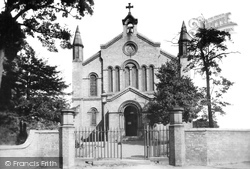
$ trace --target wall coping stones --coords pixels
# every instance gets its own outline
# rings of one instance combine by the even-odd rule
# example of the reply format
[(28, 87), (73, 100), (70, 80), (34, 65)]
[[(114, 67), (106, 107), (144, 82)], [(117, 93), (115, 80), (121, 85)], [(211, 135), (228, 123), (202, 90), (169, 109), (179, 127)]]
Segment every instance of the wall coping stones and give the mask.
[(0, 150), (9, 150), (24, 149), (30, 146), (36, 136), (36, 134), (45, 134), (52, 133), (50, 134), (55, 133), (55, 134), (60, 132), (56, 130), (30, 130), (29, 133), (28, 137), (24, 143), (20, 145), (0, 145)]
[(234, 129), (218, 128), (194, 128), (190, 129), (183, 130), (186, 132), (226, 132), (224, 131), (231, 132), (237, 132), (235, 131), (239, 132), (237, 131), (246, 132), (250, 132), (250, 129)]

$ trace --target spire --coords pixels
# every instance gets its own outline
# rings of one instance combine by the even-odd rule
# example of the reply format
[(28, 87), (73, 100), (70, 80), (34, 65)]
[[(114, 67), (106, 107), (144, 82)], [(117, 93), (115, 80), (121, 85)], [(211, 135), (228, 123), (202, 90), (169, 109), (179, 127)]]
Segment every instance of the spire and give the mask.
[(81, 35), (79, 30), (79, 26), (77, 26), (74, 39), (73, 44), (73, 46), (82, 46), (83, 48), (83, 44), (81, 39)]
[(181, 77), (182, 75), (186, 76), (191, 77), (191, 73), (190, 70), (186, 70), (187, 66), (189, 63), (187, 54), (188, 56), (187, 51), (187, 47), (188, 43), (191, 39), (191, 36), (188, 34), (184, 21), (183, 21), (181, 30), (180, 35), (179, 42), (178, 40), (179, 46), (179, 52), (178, 56), (180, 65), (181, 65), (180, 69), (180, 73)]
[(186, 25), (185, 24), (183, 20), (181, 31), (180, 33), (180, 37), (178, 43), (185, 41), (190, 41), (191, 39), (190, 35), (187, 33)]
[(79, 26), (77, 26), (74, 39), (73, 44), (73, 62), (82, 62), (83, 60), (83, 49), (84, 47), (82, 42), (80, 33), (79, 28)]

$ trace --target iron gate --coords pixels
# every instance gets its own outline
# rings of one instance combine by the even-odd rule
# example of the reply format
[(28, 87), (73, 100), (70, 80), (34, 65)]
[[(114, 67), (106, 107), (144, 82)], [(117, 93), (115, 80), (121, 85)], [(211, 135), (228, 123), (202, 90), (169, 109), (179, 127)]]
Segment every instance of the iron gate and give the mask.
[(164, 126), (163, 127), (159, 127), (153, 128), (148, 127), (145, 129), (144, 130), (144, 158), (146, 159), (152, 157), (169, 157), (169, 132), (168, 127)]
[(101, 129), (93, 129), (95, 130), (88, 129), (84, 129), (76, 130), (75, 133), (75, 157), (79, 158), (92, 159), (113, 158), (122, 158), (122, 142), (121, 144), (122, 138), (122, 131), (118, 129), (110, 129), (106, 131), (105, 131)]
[[(106, 131), (99, 129), (90, 129), (84, 128), (86, 129), (80, 129), (75, 131), (75, 158), (92, 159), (101, 159), (114, 158), (118, 158), (122, 159), (124, 157), (122, 156), (123, 138), (124, 130), (118, 129), (110, 129)], [(141, 133), (141, 136), (138, 136), (138, 139), (143, 139), (144, 145), (144, 158), (147, 159), (153, 157), (169, 157), (169, 133), (167, 127), (155, 128), (146, 127), (142, 130), (138, 131), (138, 133)], [(128, 149), (123, 151), (129, 151)]]

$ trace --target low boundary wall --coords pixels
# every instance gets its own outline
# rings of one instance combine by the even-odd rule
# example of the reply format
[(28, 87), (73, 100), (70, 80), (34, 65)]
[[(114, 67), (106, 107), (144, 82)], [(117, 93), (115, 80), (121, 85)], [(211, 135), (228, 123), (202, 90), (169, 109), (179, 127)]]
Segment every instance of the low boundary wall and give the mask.
[(197, 129), (191, 129), (185, 130), (185, 145), (186, 153), (185, 151), (186, 164), (191, 165), (210, 165), (228, 163), (235, 163), (239, 162), (250, 161), (250, 130), (225, 129), (220, 129), (201, 128)]
[(0, 157), (59, 157), (59, 132), (56, 130), (30, 130), (29, 136), (28, 137), (24, 144), (18, 145), (13, 145), (9, 146), (3, 145), (0, 146)]

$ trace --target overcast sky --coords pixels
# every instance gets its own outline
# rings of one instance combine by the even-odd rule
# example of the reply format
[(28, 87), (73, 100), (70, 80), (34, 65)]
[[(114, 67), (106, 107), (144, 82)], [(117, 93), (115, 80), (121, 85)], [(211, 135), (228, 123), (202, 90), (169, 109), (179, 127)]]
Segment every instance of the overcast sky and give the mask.
[[(250, 128), (250, 117), (249, 98), (250, 94), (249, 83), (249, 69), (250, 65), (249, 44), (250, 39), (249, 32), (249, 19), (250, 13), (248, 8), (249, 6), (246, 0), (237, 1), (233, 0), (228, 1), (224, 0), (191, 0), (187, 1), (183, 0), (168, 1), (164, 0), (103, 0), (95, 0), (94, 12), (93, 16), (85, 16), (81, 21), (69, 20), (61, 20), (66, 23), (74, 34), (77, 25), (79, 25), (84, 47), (84, 59), (88, 58), (100, 50), (100, 45), (107, 42), (122, 32), (122, 21), (128, 13), (128, 9), (125, 8), (129, 2), (134, 6), (131, 10), (133, 16), (138, 19), (138, 24), (137, 28), (139, 32), (155, 42), (160, 42), (162, 49), (176, 56), (178, 52), (177, 46), (169, 42), (173, 40), (177, 42), (182, 23), (184, 20), (189, 31), (190, 29), (188, 24), (190, 19), (199, 17), (210, 18), (221, 14), (231, 12), (230, 21), (237, 23), (232, 34), (232, 39), (235, 43), (227, 44), (231, 51), (239, 51), (241, 54), (232, 54), (222, 61), (223, 76), (236, 83), (225, 96), (225, 100), (229, 101), (232, 105), (225, 109), (227, 113), (224, 117), (218, 116), (219, 124), (222, 128)], [(37, 42), (37, 54), (42, 57), (49, 58), (49, 63), (58, 65), (66, 81), (71, 84), (71, 73), (72, 51), (66, 50), (61, 50), (56, 54), (52, 54), (40, 48), (40, 46)]]

